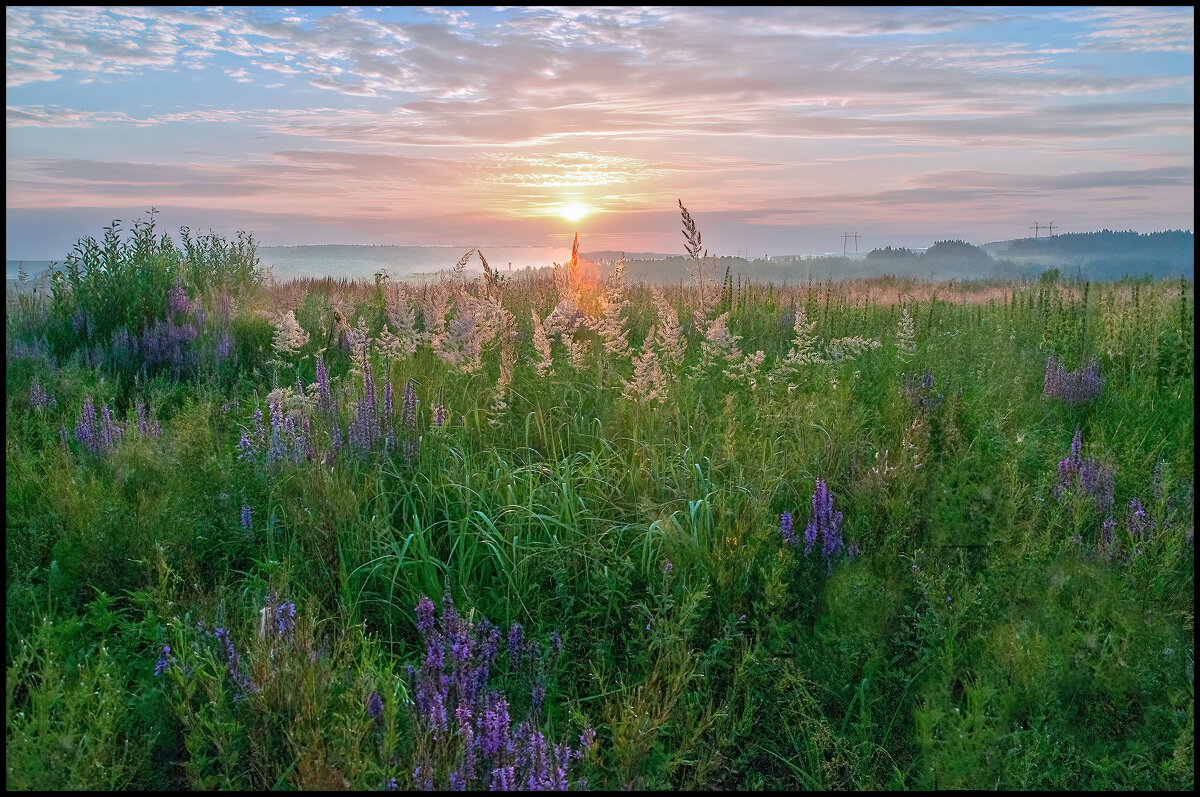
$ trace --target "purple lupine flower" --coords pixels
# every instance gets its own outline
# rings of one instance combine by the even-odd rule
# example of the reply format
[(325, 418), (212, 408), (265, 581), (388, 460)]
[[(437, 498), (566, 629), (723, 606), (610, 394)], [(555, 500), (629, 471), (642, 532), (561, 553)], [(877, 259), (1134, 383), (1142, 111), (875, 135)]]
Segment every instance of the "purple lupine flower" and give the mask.
[(532, 701), (532, 705), (535, 710), (540, 709), (544, 701), (546, 693), (545, 684), (539, 683), (533, 686), (531, 694)]
[(415, 787), (419, 790), (426, 791), (430, 791), (434, 790), (432, 767), (426, 762), (417, 766), (413, 772), (413, 782)]
[(249, 530), (252, 524), (251, 509), (248, 504), (243, 504), (241, 511), (241, 524), (243, 528)]
[(390, 791), (394, 791), (398, 790), (398, 782), (397, 778), (393, 776), (394, 777), (389, 778), (385, 786), (385, 790)]
[(29, 399), (31, 406), (37, 409), (42, 409), (48, 406), (52, 400), (45, 392), (41, 385), (39, 380), (35, 378), (30, 386)]
[(219, 363), (229, 358), (232, 349), (233, 340), (228, 333), (222, 332), (215, 342), (214, 351), (215, 358)]
[(451, 636), (451, 655), (453, 666), (458, 670), (471, 662), (472, 650), (472, 636), (468, 627), (460, 627), (459, 631)]
[(228, 630), (222, 627), (217, 627), (212, 634), (222, 643), (225, 653), (227, 668), (232, 681), (245, 692), (257, 692), (260, 687), (241, 672), (241, 660), (233, 644)]
[(372, 690), (365, 698), (365, 706), (368, 717), (382, 722), (382, 716), (384, 707), (381, 695), (378, 690)]
[(827, 571), (831, 570), (833, 558), (843, 551), (844, 543), (841, 533), (841, 527), (843, 520), (843, 513), (834, 510), (833, 499), (828, 490), (826, 482), (822, 479), (817, 479), (814, 493), (811, 502), (813, 516), (806, 528), (805, 535), (805, 554), (809, 555), (819, 537), (822, 542), (821, 555), (826, 564)]
[(111, 410), (107, 405), (101, 406), (101, 422), (100, 427), (101, 439), (101, 443), (103, 450), (109, 450), (115, 445), (117, 440), (123, 435), (124, 428), (120, 423), (116, 422)]
[(1044, 396), (1055, 396), (1059, 395), (1059, 375), (1061, 367), (1057, 365), (1052, 355), (1047, 358), (1044, 377)]
[(507, 646), (510, 657), (514, 666), (519, 660), (523, 650), (523, 630), (519, 623), (514, 622), (510, 628), (507, 637)]
[(425, 634), (433, 628), (434, 624), (435, 608), (431, 600), (427, 596), (422, 595), (415, 610), (417, 617), (417, 629), (421, 634)]
[(445, 407), (443, 403), (440, 399), (435, 409), (434, 423), (436, 427), (440, 428), (445, 425), (446, 417)]
[(1142, 503), (1139, 498), (1134, 497), (1130, 503), (1130, 513), (1127, 519), (1126, 527), (1131, 537), (1136, 538), (1143, 536), (1150, 530), (1150, 523), (1149, 516)]
[(450, 777), (462, 783), (462, 790), (465, 790), (467, 786), (473, 784), (477, 779), (476, 771), (479, 763), (477, 754), (478, 746), (475, 741), (474, 731), (469, 723), (460, 726), (460, 740), (463, 752), (459, 765)]
[(594, 728), (588, 726), (579, 737), (582, 750), (587, 750), (591, 748), (595, 742), (596, 734)]
[(484, 698), (484, 708), (480, 723), (481, 736), (479, 741), (481, 749), (485, 757), (493, 757), (512, 748), (512, 741), (509, 734), (510, 730), (509, 704), (502, 694), (494, 690), (487, 693)]
[(320, 405), (323, 409), (328, 409), (331, 402), (331, 396), (327, 369), (324, 363), (322, 355), (318, 354), (315, 360), (315, 373), (317, 388), (317, 392)]
[[(561, 636), (557, 630), (553, 630), (549, 636), (552, 655), (557, 656), (562, 653), (563, 643)], [(667, 572), (670, 572), (671, 563), (668, 560), (666, 564), (668, 567)]]
[(794, 547), (799, 544), (793, 528), (793, 519), (790, 513), (784, 511), (780, 516), (780, 520), (781, 532), (784, 542)]
[(429, 726), (434, 732), (436, 738), (448, 731), (448, 723), (444, 693), (439, 689), (434, 689), (427, 692), (426, 711), (425, 719)]
[(455, 710), (455, 719), (460, 729), (469, 732), (473, 718), (473, 712), (471, 704), (465, 700), (460, 700)]
[(1070, 448), (1069, 460), (1073, 469), (1077, 470), (1082, 460), (1082, 444), (1081, 431), (1077, 429), (1073, 436)]
[(1113, 506), (1115, 485), (1112, 472), (1092, 458), (1081, 462), (1078, 473), (1080, 486), (1083, 490), (1094, 502), (1097, 512), (1106, 514)]
[(1056, 397), (1071, 405), (1077, 405), (1095, 399), (1102, 393), (1105, 383), (1099, 372), (1099, 357), (1094, 354), (1089, 362), (1076, 371), (1067, 371), (1065, 366), (1055, 361), (1053, 355), (1048, 358), (1044, 383), (1044, 395), (1048, 397)]
[(75, 428), (75, 437), (87, 450), (93, 453), (100, 453), (100, 444), (98, 432), (98, 423), (94, 404), (91, 397), (87, 396), (84, 401)]
[(275, 629), (278, 636), (286, 636), (292, 633), (295, 627), (296, 607), (293, 602), (287, 602), (280, 605), (275, 612)]
[(481, 618), (477, 628), (481, 639), (480, 646), (480, 659), (484, 662), (490, 664), (494, 661), (499, 649), (500, 629), (485, 618)]
[(153, 672), (154, 676), (161, 676), (170, 665), (171, 659), (171, 649), (169, 645), (164, 645), (161, 650), (160, 655)]
[(514, 791), (517, 789), (515, 769), (512, 765), (503, 765), (495, 768), (492, 772), (491, 781), (489, 785), (489, 790), (494, 791)]
[(238, 457), (239, 461), (251, 461), (253, 454), (251, 444), (247, 432), (243, 429), (238, 445), (239, 449), (239, 453)]
[(190, 307), (189, 299), (183, 288), (181, 281), (177, 280), (168, 293), (168, 312), (172, 315), (179, 315), (187, 312)]
[(416, 429), (416, 409), (417, 401), (413, 382), (410, 378), (405, 385), (403, 400), (404, 404), (403, 409), (402, 424), (409, 429)]
[(137, 402), (135, 408), (139, 435), (157, 437), (161, 435), (161, 426), (156, 418), (150, 415), (146, 406), (143, 402)]
[(1114, 541), (1114, 534), (1116, 527), (1116, 520), (1110, 517), (1105, 519), (1101, 526), (1100, 538), (1105, 548), (1111, 547)]
[(437, 631), (429, 633), (426, 637), (426, 653), (424, 665), (428, 670), (439, 672), (444, 668), (444, 655), (443, 644), (441, 635)]

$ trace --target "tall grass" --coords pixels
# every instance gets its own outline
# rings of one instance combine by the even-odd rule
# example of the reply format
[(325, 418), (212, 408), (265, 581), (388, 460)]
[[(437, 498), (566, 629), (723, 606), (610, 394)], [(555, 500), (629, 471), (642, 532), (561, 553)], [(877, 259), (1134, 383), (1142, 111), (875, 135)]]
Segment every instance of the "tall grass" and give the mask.
[[(692, 274), (658, 297), (650, 285), (586, 280), (577, 256), (555, 272), (467, 281), (460, 268), (427, 285), (308, 280), (278, 285), (258, 272), (252, 238), (182, 237), (181, 249), (140, 221), (125, 241), (114, 224), (101, 243), (84, 241), (51, 300), (9, 302), (6, 348), (6, 771), (10, 788), (407, 788), (562, 782), (536, 758), (558, 763), (573, 788), (717, 789), (1190, 788), (1193, 784), (1194, 286), (1189, 282), (902, 283), (889, 278), (776, 286), (719, 279), (702, 249), (697, 221), (680, 204)], [(479, 701), (449, 705), (445, 731), (430, 716), (430, 672), (456, 678), (459, 654), (478, 680)], [(506, 704), (512, 753), (483, 754), (479, 713)], [(1098, 382), (1069, 400), (1046, 384), (1048, 359), (1066, 373), (1095, 364)], [(846, 544), (827, 557), (803, 536), (819, 505)], [(427, 598), (464, 618), (430, 632), (413, 611)], [(655, 390), (634, 388), (654, 361)], [(676, 317), (682, 349), (661, 334)], [(297, 328), (280, 337), (289, 310)]]

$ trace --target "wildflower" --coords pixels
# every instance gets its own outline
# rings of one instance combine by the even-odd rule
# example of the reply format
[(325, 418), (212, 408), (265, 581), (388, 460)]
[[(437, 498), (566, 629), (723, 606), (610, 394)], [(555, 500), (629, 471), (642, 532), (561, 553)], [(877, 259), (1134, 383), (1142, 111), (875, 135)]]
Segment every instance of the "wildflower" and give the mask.
[(784, 542), (794, 547), (798, 542), (793, 527), (793, 519), (790, 513), (784, 511), (780, 517), (781, 532)]
[(417, 620), (417, 629), (423, 635), (433, 629), (435, 609), (430, 599), (426, 596), (422, 595), (416, 608)]
[(545, 685), (539, 683), (534, 685), (531, 695), (532, 705), (534, 709), (538, 709), (542, 706), (546, 693)]
[(480, 746), (481, 750), (486, 757), (493, 757), (506, 750), (511, 750), (512, 744), (509, 734), (509, 726), (510, 722), (508, 701), (499, 692), (491, 691), (486, 696), (484, 700), (484, 709), (481, 721), (481, 729)]
[(435, 409), (434, 425), (439, 428), (444, 427), (446, 420), (446, 411), (443, 403), (440, 399)]
[(510, 657), (515, 665), (518, 661), (523, 649), (523, 630), (519, 623), (513, 623), (508, 633), (507, 640), (507, 645)]
[(171, 649), (169, 645), (164, 645), (161, 650), (160, 655), (153, 672), (154, 676), (160, 676), (169, 667), (171, 660)]
[(275, 611), (276, 633), (280, 636), (284, 636), (289, 634), (293, 631), (295, 626), (296, 608), (295, 604), (291, 602), (287, 602), (280, 605)]
[(368, 716), (373, 719), (381, 720), (384, 708), (381, 695), (378, 690), (373, 690), (365, 697), (365, 706)]
[(1112, 545), (1114, 540), (1114, 533), (1116, 526), (1116, 520), (1112, 518), (1107, 518), (1102, 522), (1100, 537), (1105, 547)]
[(29, 397), (30, 404), (36, 409), (42, 409), (55, 403), (54, 399), (46, 394), (39, 380), (35, 378), (30, 386)]
[(331, 404), (331, 395), (327, 369), (321, 355), (317, 355), (315, 365), (315, 370), (318, 398), (320, 405), (323, 409), (328, 409)]
[(409, 429), (416, 429), (416, 411), (417, 401), (413, 380), (406, 381), (403, 399), (403, 410), (402, 421), (405, 427)]
[(585, 750), (590, 749), (593, 745), (595, 743), (596, 735), (594, 728), (588, 726), (579, 737), (581, 748)]
[(1059, 398), (1071, 405), (1078, 405), (1096, 398), (1102, 393), (1105, 383), (1099, 372), (1099, 358), (1094, 354), (1088, 363), (1075, 371), (1069, 371), (1051, 355), (1047, 360), (1044, 377), (1044, 396)]
[(510, 765), (503, 765), (493, 769), (491, 781), (489, 785), (489, 790), (496, 791), (515, 791), (517, 787), (516, 783), (515, 768)]
[(844, 542), (841, 535), (841, 527), (843, 519), (843, 513), (834, 510), (832, 497), (824, 480), (818, 478), (811, 502), (813, 515), (806, 527), (804, 535), (804, 553), (806, 557), (811, 554), (819, 539), (821, 543), (821, 556), (826, 565), (827, 571), (831, 570), (833, 559), (844, 550)]
[(251, 507), (247, 504), (243, 504), (241, 510), (241, 524), (243, 528), (249, 530), (251, 527)]
[(1148, 514), (1144, 507), (1139, 499), (1135, 497), (1130, 501), (1130, 513), (1126, 523), (1126, 527), (1131, 537), (1136, 538), (1143, 536), (1150, 530), (1151, 525)]

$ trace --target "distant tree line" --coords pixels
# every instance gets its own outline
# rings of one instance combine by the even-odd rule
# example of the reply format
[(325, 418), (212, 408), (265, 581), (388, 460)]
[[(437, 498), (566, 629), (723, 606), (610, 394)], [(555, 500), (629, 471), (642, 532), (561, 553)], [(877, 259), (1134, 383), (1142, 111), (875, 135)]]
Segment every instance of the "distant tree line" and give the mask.
[(1161, 259), (1184, 256), (1190, 261), (1194, 258), (1194, 235), (1191, 231), (1173, 230), (1143, 234), (1132, 231), (1114, 231), (1106, 229), (1098, 232), (1063, 234), (1041, 238), (1025, 238), (1012, 241), (1005, 254), (1018, 256), (1054, 255), (1068, 257), (1083, 255), (1102, 255), (1108, 257), (1137, 256)]

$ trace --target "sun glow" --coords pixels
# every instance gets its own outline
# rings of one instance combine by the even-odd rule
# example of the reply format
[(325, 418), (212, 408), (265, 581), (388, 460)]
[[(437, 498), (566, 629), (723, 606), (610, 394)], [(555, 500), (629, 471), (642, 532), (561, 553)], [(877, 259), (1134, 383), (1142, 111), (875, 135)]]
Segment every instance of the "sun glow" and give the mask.
[(570, 203), (561, 207), (558, 212), (562, 216), (569, 221), (575, 222), (592, 212), (592, 209), (586, 205), (579, 203)]

